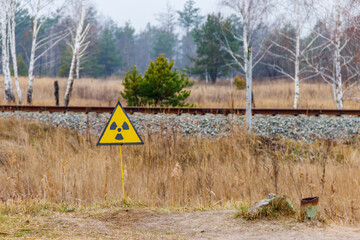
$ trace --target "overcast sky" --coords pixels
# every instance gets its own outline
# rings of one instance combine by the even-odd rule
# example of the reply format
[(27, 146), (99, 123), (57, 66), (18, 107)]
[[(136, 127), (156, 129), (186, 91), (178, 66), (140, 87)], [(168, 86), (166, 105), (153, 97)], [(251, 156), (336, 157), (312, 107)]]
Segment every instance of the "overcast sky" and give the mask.
[[(104, 17), (111, 17), (114, 21), (120, 25), (124, 25), (125, 21), (130, 21), (132, 26), (138, 31), (143, 30), (148, 22), (153, 24), (157, 23), (156, 19), (156, 15), (161, 12), (165, 12), (167, 1), (173, 9), (178, 10), (182, 10), (186, 0), (117, 0), (89, 0)], [(214, 12), (218, 12), (220, 7), (219, 4), (219, 0), (195, 0), (195, 7), (200, 8), (202, 16), (203, 15)]]

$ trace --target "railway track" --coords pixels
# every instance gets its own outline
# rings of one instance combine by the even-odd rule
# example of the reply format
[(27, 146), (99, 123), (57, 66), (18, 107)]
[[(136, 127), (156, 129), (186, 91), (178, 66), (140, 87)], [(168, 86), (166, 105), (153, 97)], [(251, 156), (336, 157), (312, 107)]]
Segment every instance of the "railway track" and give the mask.
[[(125, 111), (131, 114), (136, 112), (154, 114), (160, 113), (171, 114), (180, 114), (184, 113), (193, 114), (222, 114), (226, 115), (230, 114), (245, 115), (245, 108), (202, 108), (174, 107), (170, 108), (162, 107), (124, 107)], [(64, 106), (37, 106), (7, 105), (0, 105), (0, 112), (13, 112), (17, 111), (30, 112), (38, 112), (63, 113), (67, 112), (84, 113), (111, 113), (114, 108), (112, 107), (71, 106), (66, 107)], [(313, 116), (326, 115), (338, 116), (345, 115), (349, 115), (360, 116), (360, 109), (346, 109), (342, 110), (332, 109), (289, 109), (267, 108), (256, 108), (252, 110), (252, 114), (269, 115), (294, 115), (292, 116), (301, 115)]]

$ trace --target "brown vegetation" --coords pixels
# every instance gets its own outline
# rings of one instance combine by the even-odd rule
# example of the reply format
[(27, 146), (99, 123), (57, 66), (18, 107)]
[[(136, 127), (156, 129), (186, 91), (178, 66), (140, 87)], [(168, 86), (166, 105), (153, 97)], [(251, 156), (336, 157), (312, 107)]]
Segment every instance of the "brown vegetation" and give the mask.
[[(360, 191), (359, 161), (360, 157), (359, 145), (360, 141), (344, 142), (316, 141), (312, 144), (280, 139), (272, 139), (264, 137), (247, 136), (239, 129), (234, 129), (232, 135), (216, 139), (209, 139), (198, 137), (185, 138), (175, 134), (167, 136), (153, 135), (142, 136), (145, 144), (141, 146), (126, 146), (122, 149), (125, 168), (125, 187), (128, 199), (148, 206), (197, 208), (235, 206), (251, 203), (263, 198), (270, 192), (288, 195), (298, 209), (300, 199), (304, 197), (320, 196), (321, 217), (347, 223), (358, 221), (360, 216), (358, 198)], [(94, 203), (121, 199), (121, 179), (118, 147), (95, 147), (96, 136), (84, 136), (66, 129), (50, 127), (36, 123), (0, 120), (0, 195), (2, 202), (0, 211), (5, 213), (7, 204), (13, 200), (27, 201), (33, 199), (44, 199), (51, 202), (85, 205)]]
[[(121, 97), (120, 92), (123, 88), (121, 79), (84, 79), (74, 80), (74, 87), (71, 100), (69, 105), (104, 106), (115, 106), (119, 97), (124, 106), (127, 102)], [(196, 83), (190, 88), (191, 94), (187, 102), (194, 104), (198, 107), (245, 107), (245, 90), (237, 90), (235, 86), (231, 86), (229, 80), (214, 84)], [(255, 81), (254, 86), (254, 99), (257, 108), (292, 108), (294, 95), (293, 82), (285, 80), (265, 80), (263, 81)], [(313, 83), (307, 82), (300, 84), (300, 89), (299, 108), (319, 108), (323, 109), (330, 108), (337, 108), (333, 98), (332, 87), (324, 83)], [(58, 79), (60, 90), (60, 105), (62, 105), (67, 79), (61, 78), (39, 78), (34, 83), (33, 105), (55, 105), (54, 88), (54, 81)], [(344, 108), (353, 109), (360, 109), (360, 101), (353, 100), (345, 101)], [(3, 82), (0, 80), (0, 104), (5, 104), (3, 86)], [(27, 87), (27, 78), (22, 77), (19, 81), (24, 94)], [(355, 87), (352, 96), (355, 97), (360, 97), (360, 88)]]

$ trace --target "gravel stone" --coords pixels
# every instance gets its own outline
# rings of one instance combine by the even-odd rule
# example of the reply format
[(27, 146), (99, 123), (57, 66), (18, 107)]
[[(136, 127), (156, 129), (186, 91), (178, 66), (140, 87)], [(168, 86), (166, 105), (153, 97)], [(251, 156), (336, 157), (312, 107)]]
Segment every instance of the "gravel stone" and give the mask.
[[(284, 116), (278, 115), (274, 116), (260, 115), (253, 116), (253, 133), (260, 135), (275, 136), (280, 135), (287, 138), (309, 142), (315, 139), (349, 139), (360, 135), (360, 118), (355, 116), (342, 116), (338, 117), (321, 115), (320, 117), (312, 116)], [(128, 115), (140, 135), (147, 134), (182, 134), (186, 136), (197, 135), (204, 137), (219, 137), (228, 135), (236, 128), (244, 128), (244, 116), (240, 115), (215, 115), (211, 114), (199, 115), (194, 115), (184, 114), (180, 115), (172, 114), (149, 114), (135, 113)], [(90, 132), (91, 134), (100, 135), (111, 115), (106, 113), (101, 114), (97, 113), (49, 113), (45, 112), (41, 113), (25, 112), (0, 112), (0, 119), (10, 119), (8, 118), (22, 119), (28, 121), (37, 121), (56, 126), (77, 130), (82, 133)]]

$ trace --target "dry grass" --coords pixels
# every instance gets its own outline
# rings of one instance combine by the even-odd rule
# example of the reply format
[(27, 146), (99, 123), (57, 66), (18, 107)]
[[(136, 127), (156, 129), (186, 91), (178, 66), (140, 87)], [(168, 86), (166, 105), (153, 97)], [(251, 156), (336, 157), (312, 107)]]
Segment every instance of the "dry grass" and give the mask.
[[(197, 137), (185, 138), (174, 134), (169, 136), (157, 135), (142, 136), (145, 143), (143, 146), (125, 146), (123, 149), (125, 169), (125, 187), (128, 199), (156, 207), (189, 207), (194, 208), (221, 207), (237, 201), (254, 202), (265, 197), (270, 192), (284, 194), (290, 197), (298, 209), (302, 197), (319, 196), (322, 217), (345, 223), (357, 222), (360, 218), (359, 206), (360, 186), (360, 163), (359, 140), (343, 143), (321, 141), (310, 144), (281, 139), (272, 139), (261, 137), (248, 137), (240, 130), (234, 129), (233, 135), (218, 139), (209, 139)], [(0, 122), (0, 196), (3, 202), (0, 206), (0, 212), (5, 211), (7, 201), (18, 200), (42, 199), (52, 202), (85, 205), (122, 198), (120, 166), (118, 147), (95, 147), (95, 137), (83, 136), (69, 130), (13, 120)]]
[[(84, 105), (89, 106), (93, 105), (100, 106), (114, 106), (119, 98), (125, 106), (126, 101), (119, 95), (123, 88), (121, 79), (85, 79), (75, 80), (74, 89), (69, 105)], [(211, 84), (197, 83), (190, 88), (191, 92), (188, 102), (194, 104), (199, 107), (245, 107), (245, 90), (236, 90), (235, 87), (230, 86), (230, 80), (213, 85)], [(264, 81), (256, 81), (254, 84), (254, 92), (256, 107), (261, 108), (292, 108), (294, 92), (293, 87), (293, 82), (285, 80), (266, 80)], [(324, 83), (302, 83), (300, 86), (299, 108), (319, 108), (323, 109), (330, 108), (337, 108), (333, 99), (332, 88), (328, 85)], [(35, 80), (33, 99), (33, 105), (55, 105), (54, 90), (53, 81), (58, 80), (60, 89), (60, 104), (62, 104), (67, 80), (64, 78), (40, 78)], [(350, 109), (360, 109), (360, 101), (351, 100), (345, 102), (344, 107)], [(3, 81), (0, 81), (0, 105), (5, 103), (4, 97)], [(20, 78), (22, 92), (26, 94), (27, 84), (27, 78)], [(360, 97), (360, 88), (354, 88), (353, 97)]]
[[(121, 79), (110, 79), (106, 80), (102, 79), (80, 79), (74, 81), (73, 92), (70, 101), (70, 105), (99, 106), (114, 106), (120, 96), (120, 92), (123, 88), (121, 83)], [(60, 105), (62, 105), (67, 83), (67, 79), (63, 78), (37, 78), (34, 83), (33, 100), (33, 105), (55, 105), (54, 88), (54, 81), (57, 80), (59, 84), (59, 95)], [(28, 80), (26, 77), (20, 77), (20, 86), (22, 90), (23, 98), (26, 99), (26, 95)], [(0, 104), (5, 104), (4, 95), (4, 85), (3, 81), (0, 81)]]
[[(245, 90), (237, 90), (228, 83), (212, 85), (200, 84), (195, 84), (191, 89), (191, 94), (189, 98), (189, 102), (193, 103), (200, 107), (245, 107), (246, 94)], [(282, 80), (265, 80), (263, 81), (256, 81), (253, 86), (254, 100), (257, 108), (293, 108), (294, 89), (294, 85), (292, 81)], [(300, 89), (299, 108), (317, 108), (324, 109), (337, 107), (333, 99), (332, 87), (324, 83), (300, 83)], [(344, 103), (344, 108), (352, 109), (356, 109), (360, 108), (360, 101), (350, 100)], [(360, 88), (354, 88), (353, 97), (360, 97)]]

